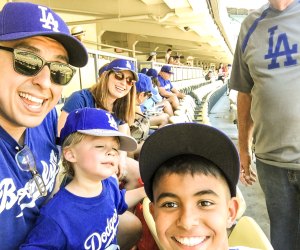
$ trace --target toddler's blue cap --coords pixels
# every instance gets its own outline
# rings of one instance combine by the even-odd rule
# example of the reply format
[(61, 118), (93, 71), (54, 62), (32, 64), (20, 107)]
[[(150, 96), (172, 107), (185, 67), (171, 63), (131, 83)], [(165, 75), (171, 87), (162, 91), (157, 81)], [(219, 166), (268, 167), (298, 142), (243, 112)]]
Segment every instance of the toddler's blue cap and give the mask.
[(133, 61), (131, 61), (123, 59), (116, 59), (112, 61), (107, 65), (106, 70), (107, 72), (108, 70), (121, 71), (128, 70), (132, 72), (135, 78), (135, 80), (138, 80), (138, 78), (137, 74), (135, 70), (135, 66)]
[(151, 77), (156, 78), (158, 77), (158, 73), (157, 70), (153, 69), (155, 68), (151, 68), (147, 71), (146, 75)]
[(57, 14), (47, 7), (26, 2), (10, 2), (5, 4), (0, 14), (0, 41), (10, 41), (27, 38), (35, 36), (44, 36), (52, 38), (62, 44), (66, 50), (68, 54), (70, 64), (77, 67), (81, 67), (85, 66), (88, 60), (87, 51), (82, 43), (71, 35), (67, 25)]
[(137, 149), (137, 144), (134, 138), (118, 131), (118, 127), (113, 117), (110, 113), (105, 111), (101, 109), (91, 108), (82, 108), (70, 112), (68, 116), (65, 124), (61, 131), (60, 138), (60, 144), (62, 145), (67, 136), (73, 133), (78, 132), (88, 135), (95, 136), (114, 136), (119, 137), (120, 143), (120, 150), (129, 151), (133, 151)]
[(142, 73), (138, 73), (139, 80), (135, 83), (136, 89), (137, 92), (139, 93), (143, 92), (147, 92), (152, 91), (152, 83), (151, 78), (146, 75)]
[(172, 71), (172, 70), (171, 66), (167, 65), (164, 65), (163, 67), (162, 65), (161, 72), (164, 72), (170, 74), (174, 74)]

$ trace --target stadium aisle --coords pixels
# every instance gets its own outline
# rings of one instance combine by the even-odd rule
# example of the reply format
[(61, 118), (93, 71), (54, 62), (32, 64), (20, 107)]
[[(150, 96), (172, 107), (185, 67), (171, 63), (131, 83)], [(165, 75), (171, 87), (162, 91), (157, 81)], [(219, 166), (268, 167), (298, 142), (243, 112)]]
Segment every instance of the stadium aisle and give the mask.
[[(253, 217), (261, 227), (269, 239), (269, 220), (265, 204), (264, 196), (258, 181), (252, 186), (246, 187), (243, 184), (239, 183), (239, 187), (242, 192), (247, 205), (247, 208), (244, 214)], [(237, 128), (233, 121), (235, 117), (234, 111), (230, 110), (229, 98), (225, 93), (212, 109), (209, 115), (211, 125), (221, 130), (229, 136), (237, 146), (238, 133), (237, 135)]]

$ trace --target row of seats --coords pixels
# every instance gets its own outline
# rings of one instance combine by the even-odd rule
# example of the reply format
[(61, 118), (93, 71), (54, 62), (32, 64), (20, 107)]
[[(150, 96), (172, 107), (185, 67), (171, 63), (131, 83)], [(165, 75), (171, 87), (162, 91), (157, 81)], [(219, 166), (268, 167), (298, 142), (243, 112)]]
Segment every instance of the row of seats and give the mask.
[(214, 92), (221, 88), (225, 84), (221, 81), (216, 81), (211, 83), (209, 82), (203, 82), (197, 85), (190, 86), (185, 88), (184, 91), (186, 94), (185, 99), (181, 100), (179, 108), (174, 112), (174, 116), (170, 117), (171, 124), (172, 123), (196, 122), (204, 123), (208, 123), (209, 124), (208, 120), (208, 116), (209, 110), (207, 109), (210, 98)]

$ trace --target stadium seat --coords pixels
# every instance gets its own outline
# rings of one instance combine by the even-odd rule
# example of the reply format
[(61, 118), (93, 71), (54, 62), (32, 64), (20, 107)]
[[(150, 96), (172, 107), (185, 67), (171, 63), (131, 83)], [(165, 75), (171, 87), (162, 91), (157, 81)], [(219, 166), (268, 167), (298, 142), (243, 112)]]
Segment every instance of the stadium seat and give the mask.
[(274, 250), (266, 235), (264, 233), (260, 227), (253, 218), (246, 216), (244, 216), (240, 218), (229, 236), (229, 246), (233, 247), (234, 246), (244, 246), (257, 249), (264, 250)]
[(160, 250), (164, 250), (163, 249), (160, 244), (158, 239), (156, 229), (154, 220), (150, 212), (149, 206), (150, 202), (149, 198), (147, 197), (146, 196), (143, 200), (143, 205), (142, 203), (143, 209), (143, 215), (149, 229), (157, 245)]

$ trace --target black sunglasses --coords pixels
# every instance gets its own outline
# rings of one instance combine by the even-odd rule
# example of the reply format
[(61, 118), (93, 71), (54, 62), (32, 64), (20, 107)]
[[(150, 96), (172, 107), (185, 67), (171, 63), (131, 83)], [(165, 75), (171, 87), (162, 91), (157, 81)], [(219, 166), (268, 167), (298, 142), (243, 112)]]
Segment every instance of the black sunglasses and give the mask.
[(115, 79), (121, 81), (122, 79), (123, 81), (125, 77), (126, 83), (127, 85), (132, 86), (136, 83), (136, 79), (135, 81), (134, 79), (130, 77), (126, 77), (126, 79), (124, 73), (120, 71), (110, 71), (114, 73), (114, 75)]
[(46, 64), (49, 67), (51, 75), (51, 81), (58, 85), (66, 85), (70, 82), (76, 71), (76, 69), (67, 64), (59, 62), (51, 62), (47, 61), (41, 57), (32, 52), (24, 50), (0, 46), (0, 49), (14, 53), (13, 54), (14, 64), (13, 62), (14, 70), (18, 73), (27, 76), (34, 76), (38, 74), (43, 68)]
[(144, 96), (147, 96), (147, 100), (148, 99), (152, 97), (152, 92), (150, 91), (148, 91), (144, 93)]
[(32, 176), (32, 179), (30, 179), (29, 184), (29, 192), (32, 197), (33, 197), (37, 190), (40, 193), (39, 197), (48, 195), (47, 194), (47, 189), (42, 177), (38, 172), (36, 166), (35, 160), (33, 154), (27, 145), (25, 145), (20, 151), (19, 150), (15, 156), (15, 157), (17, 164), (20, 169), (20, 170), (30, 172)]

